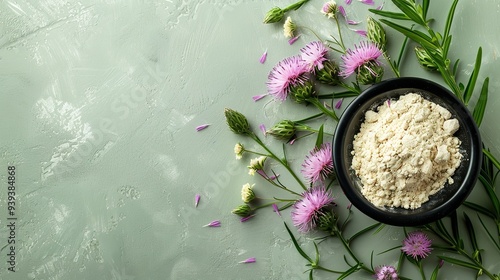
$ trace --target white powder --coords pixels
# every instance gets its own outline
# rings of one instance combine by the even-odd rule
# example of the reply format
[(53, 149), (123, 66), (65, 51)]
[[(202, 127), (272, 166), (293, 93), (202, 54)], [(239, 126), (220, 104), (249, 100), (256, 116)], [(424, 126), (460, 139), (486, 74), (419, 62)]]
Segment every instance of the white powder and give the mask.
[(354, 138), (352, 167), (363, 185), (362, 194), (376, 206), (400, 207), (408, 209), (419, 208), (430, 196), (443, 188), (446, 182), (453, 184), (452, 176), (459, 164), (462, 157), (459, 151), (460, 140), (452, 135), (460, 128), (457, 120), (451, 118), (451, 113), (440, 105), (426, 100), (416, 93), (410, 93), (400, 97), (398, 101), (386, 102), (375, 110), (366, 111), (364, 122), (361, 126), (360, 131)]

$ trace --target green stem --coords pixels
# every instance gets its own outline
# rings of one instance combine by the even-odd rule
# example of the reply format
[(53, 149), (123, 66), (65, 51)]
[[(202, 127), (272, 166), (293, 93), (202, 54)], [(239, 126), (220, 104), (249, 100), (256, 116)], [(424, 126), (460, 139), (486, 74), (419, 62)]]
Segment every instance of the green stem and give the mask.
[(340, 274), (345, 273), (341, 271), (339, 271), (331, 270), (318, 265), (314, 268), (316, 269), (325, 271), (333, 273)]
[(264, 149), (268, 152), (270, 157), (279, 162), (292, 176), (299, 184), (304, 190), (307, 190), (307, 188), (304, 184), (296, 174), (290, 167), (287, 162), (286, 162), (282, 159), (276, 156), (260, 139), (255, 133), (250, 133), (250, 137)]
[(329, 110), (316, 98), (308, 98), (306, 101), (314, 105), (322, 112), (326, 115), (332, 118), (333, 120), (338, 121), (339, 119), (335, 113), (334, 111)]
[(273, 201), (275, 202), (268, 203), (254, 207), (253, 210), (257, 210), (263, 208), (271, 206), (279, 201)]
[(418, 261), (418, 266), (420, 274), (421, 274), (422, 280), (426, 280), (425, 272), (424, 271), (422, 266), (422, 262), (420, 261)]
[(383, 55), (384, 57), (391, 67), (392, 70), (396, 76), (397, 77), (399, 78), (400, 77), (400, 73), (399, 70), (394, 64), (391, 60), (386, 51), (385, 53), (384, 51)]
[(299, 9), (302, 5), (309, 1), (310, 0), (301, 0), (282, 9), (284, 13), (285, 12), (292, 10), (296, 10)]
[(320, 113), (316, 114), (312, 116), (299, 120), (295, 121), (292, 121), (295, 123), (299, 123), (308, 121), (319, 117), (323, 116), (323, 113)]
[(355, 254), (350, 247), (349, 243), (347, 241), (342, 234), (342, 233), (338, 228), (334, 228), (333, 231), (333, 235), (339, 237), (339, 240), (340, 238), (342, 244), (348, 253), (355, 262), (356, 262), (357, 266), (366, 271), (372, 274), (375, 272), (371, 269), (367, 267), (357, 258)]
[(340, 43), (339, 45), (342, 49), (342, 50), (345, 55), (346, 50), (343, 40), (341, 29), (339, 23), (338, 18), (339, 17), (335, 16), (335, 19), (338, 31)]
[[(319, 131), (309, 126), (298, 123), (296, 123), (295, 126), (296, 129), (302, 131), (308, 131), (318, 133)], [(334, 135), (326, 132), (322, 132), (327, 135), (333, 136)]]

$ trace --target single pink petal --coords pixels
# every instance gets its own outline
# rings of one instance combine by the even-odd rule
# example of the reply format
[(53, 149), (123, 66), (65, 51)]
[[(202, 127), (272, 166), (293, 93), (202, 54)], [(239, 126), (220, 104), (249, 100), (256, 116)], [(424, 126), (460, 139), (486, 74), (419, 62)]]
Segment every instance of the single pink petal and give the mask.
[(299, 39), (300, 35), (296, 36), (288, 40), (289, 45), (291, 45), (297, 41)]
[(215, 220), (211, 222), (210, 223), (203, 226), (204, 227), (219, 227), (221, 226), (221, 222), (219, 220)]
[(200, 131), (205, 129), (209, 126), (211, 125), (209, 124), (202, 124), (204, 125), (200, 125), (196, 127), (196, 131)]
[(347, 24), (352, 25), (357, 25), (362, 22), (359, 21), (349, 20), (346, 20)]
[(352, 1), (353, 0), (345, 0), (345, 3), (348, 5), (350, 5)]
[(351, 29), (351, 30), (360, 35), (366, 37), (367, 35), (367, 31), (363, 30)]
[(375, 4), (373, 0), (359, 0), (363, 3), (369, 5), (374, 5)]
[(387, 105), (390, 109), (391, 104), (391, 100), (389, 98), (387, 101)]
[(269, 180), (275, 180), (276, 179), (281, 175), (278, 174), (268, 177)]
[(292, 140), (288, 142), (290, 145), (293, 145), (297, 139), (298, 138), (293, 138)]
[(343, 6), (339, 6), (338, 9), (341, 15), (346, 19), (347, 19), (346, 11), (345, 10)]
[(201, 195), (197, 194), (195, 196), (195, 209), (198, 205), (200, 200), (200, 196)]
[(267, 134), (266, 128), (264, 124), (260, 124), (262, 125), (259, 125), (259, 127), (261, 131), (264, 135), (265, 137)]
[(281, 214), (277, 205), (278, 204), (273, 204), (272, 206), (274, 210), (274, 212), (278, 213), (276, 214), (279, 215), (281, 218)]
[(240, 220), (240, 222), (245, 222), (254, 217), (255, 215), (256, 214), (251, 214), (253, 215), (250, 215), (246, 217), (242, 217)]
[(340, 109), (343, 102), (343, 98), (341, 99), (336, 103), (335, 107), (336, 109)]
[(257, 95), (252, 97), (253, 101), (255, 101), (255, 102), (260, 100), (267, 96), (269, 94), (263, 94), (261, 95)]
[(352, 206), (352, 203), (349, 203), (347, 207), (348, 210), (351, 210)]
[(246, 263), (244, 264), (249, 263), (254, 263), (256, 262), (256, 258), (254, 257), (252, 257), (247, 259), (243, 261), (238, 262), (241, 264)]
[(262, 55), (259, 60), (261, 64), (264, 64), (267, 58), (267, 49)]

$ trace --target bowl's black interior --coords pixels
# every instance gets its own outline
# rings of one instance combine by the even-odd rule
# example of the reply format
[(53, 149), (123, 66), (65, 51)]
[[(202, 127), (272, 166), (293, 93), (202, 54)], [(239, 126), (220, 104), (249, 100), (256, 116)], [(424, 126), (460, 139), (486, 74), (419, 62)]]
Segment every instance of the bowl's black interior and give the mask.
[[(397, 78), (379, 83), (369, 88), (359, 95), (345, 110), (337, 126), (333, 143), (333, 157), (339, 183), (348, 199), (352, 202), (355, 207), (370, 217), (383, 223), (400, 226), (414, 226), (426, 224), (441, 218), (458, 208), (468, 195), (474, 186), (479, 173), (482, 159), (482, 145), (478, 129), (467, 109), (454, 95), (445, 88), (433, 82), (418, 78)], [(430, 197), (428, 202), (424, 203), (419, 209), (409, 209), (389, 207), (377, 207), (370, 203), (361, 193), (362, 186), (359, 179), (351, 168), (352, 158), (351, 152), (354, 135), (358, 133), (366, 111), (374, 109), (388, 99), (397, 100), (400, 96), (412, 92), (422, 95), (426, 99), (440, 105), (449, 110), (454, 118), (458, 119), (461, 128), (454, 134), (461, 142), (460, 150), (463, 156), (460, 166), (453, 175), (454, 183), (450, 185), (446, 184), (444, 188)]]

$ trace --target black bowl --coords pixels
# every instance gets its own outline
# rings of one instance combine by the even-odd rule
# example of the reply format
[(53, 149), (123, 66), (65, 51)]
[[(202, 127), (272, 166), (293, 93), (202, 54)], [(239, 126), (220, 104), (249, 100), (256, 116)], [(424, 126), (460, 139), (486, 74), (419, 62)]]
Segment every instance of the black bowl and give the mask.
[[(482, 144), (479, 131), (470, 113), (460, 100), (447, 89), (431, 81), (419, 78), (405, 77), (387, 80), (372, 86), (364, 91), (356, 98), (350, 104), (343, 113), (337, 126), (333, 140), (333, 159), (339, 183), (345, 194), (355, 207), (371, 218), (386, 224), (401, 226), (418, 226), (433, 222), (449, 214), (460, 206), (474, 187), (481, 168), (482, 158)], [(421, 207), (414, 209), (407, 209), (396, 207), (377, 207), (367, 200), (361, 192), (362, 185), (351, 166), (353, 156), (351, 154), (354, 137), (359, 131), (361, 125), (364, 121), (364, 115), (367, 110), (374, 109), (388, 99), (396, 99), (400, 96), (411, 92), (418, 93), (426, 99), (442, 106), (450, 111), (453, 117), (459, 121), (460, 129), (453, 135), (461, 141), (460, 151), (463, 156), (460, 165), (452, 176), (454, 183), (450, 185), (446, 183), (445, 187), (432, 196)]]

